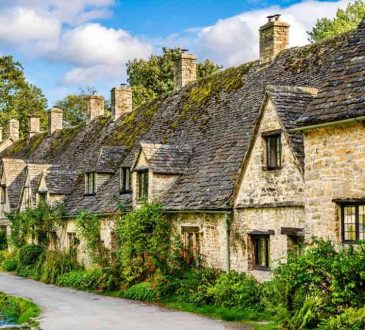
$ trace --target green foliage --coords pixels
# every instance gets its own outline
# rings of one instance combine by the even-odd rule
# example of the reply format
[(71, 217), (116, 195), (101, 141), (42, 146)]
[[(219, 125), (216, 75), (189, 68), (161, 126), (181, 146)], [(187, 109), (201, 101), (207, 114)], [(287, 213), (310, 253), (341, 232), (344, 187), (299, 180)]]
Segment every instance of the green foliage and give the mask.
[(40, 262), (41, 266), (41, 274), (40, 278), (42, 282), (54, 284), (57, 283), (58, 278), (64, 274), (68, 273), (72, 271), (82, 269), (82, 266), (78, 263), (77, 258), (76, 252), (72, 250), (68, 251), (46, 251), (44, 258), (45, 259)]
[[(128, 81), (132, 87), (133, 91), (133, 100), (134, 106), (138, 106), (155, 97), (160, 96), (174, 89), (174, 62), (181, 53), (181, 48), (175, 48), (171, 49), (167, 48), (162, 48), (163, 53), (161, 56), (157, 55), (152, 55), (148, 60), (136, 59), (128, 62), (127, 65)], [(206, 77), (221, 70), (221, 67), (208, 60), (206, 60), (198, 64), (197, 69), (197, 75), (201, 78)]]
[(7, 237), (6, 229), (0, 228), (0, 251), (2, 250), (6, 250), (8, 248)]
[[(96, 94), (97, 90), (93, 87), (87, 87), (85, 88), (80, 88), (77, 93), (67, 95), (62, 99), (57, 101), (56, 105), (62, 109), (63, 109), (64, 119), (65, 125), (66, 127), (75, 126), (86, 120), (86, 97), (90, 95)], [(108, 113), (110, 104), (109, 105), (109, 101), (105, 101), (105, 109), (106, 114)]]
[(343, 9), (337, 9), (336, 17), (332, 19), (324, 18), (318, 19), (315, 25), (312, 30), (307, 32), (309, 36), (309, 41), (316, 42), (324, 40), (333, 37), (337, 35), (354, 29), (358, 26), (361, 21), (365, 16), (365, 2), (362, 0), (356, 0), (349, 3), (344, 11)]
[(30, 301), (22, 298), (10, 296), (0, 292), (0, 321), (4, 321), (6, 322), (20, 324), (29, 323), (34, 324), (34, 318), (38, 317), (40, 313), (40, 309), (36, 305)]
[(164, 272), (168, 271), (169, 266), (170, 244), (170, 224), (163, 215), (163, 208), (157, 204), (146, 204), (121, 217), (117, 222), (117, 233), (120, 244), (118, 251), (118, 256), (122, 271), (122, 276), (124, 281), (127, 286), (140, 282), (152, 277), (158, 269)]
[(157, 295), (156, 290), (154, 290), (149, 282), (141, 282), (130, 287), (123, 295), (124, 298), (136, 300), (147, 301), (151, 301), (155, 300)]
[(54, 208), (51, 207), (45, 203), (41, 203), (37, 208), (31, 209), (26, 209), (25, 211), (14, 213), (9, 213), (6, 215), (11, 224), (11, 231), (10, 240), (13, 246), (19, 248), (25, 245), (30, 240), (37, 242), (37, 244), (43, 247), (48, 247), (49, 241), (49, 234), (56, 231), (59, 227), (61, 223), (61, 219), (60, 217), (63, 211), (61, 206)]
[(329, 330), (344, 330), (342, 329), (351, 330), (360, 330), (365, 329), (365, 307), (357, 309), (353, 308), (349, 308), (339, 315), (331, 318), (328, 320), (323, 322), (322, 328)]
[(0, 126), (5, 127), (6, 122), (10, 119), (14, 118), (19, 120), (20, 124), (20, 134), (23, 134), (28, 131), (28, 116), (32, 113), (40, 116), (43, 127), (46, 123), (46, 114), (45, 110), (47, 106), (47, 101), (41, 90), (37, 87), (31, 84), (26, 81), (21, 63), (14, 60), (12, 56), (2, 56), (0, 59), (0, 110), (1, 114), (0, 119)]
[(332, 243), (324, 241), (316, 241), (315, 246), (299, 257), (290, 257), (287, 264), (283, 264), (276, 269), (273, 281), (261, 286), (262, 303), (267, 311), (273, 313), (285, 329), (304, 329), (318, 327), (323, 320), (342, 313), (348, 308), (361, 308), (365, 303), (365, 245), (360, 245), (357, 249), (343, 248), (337, 251)]
[(80, 270), (76, 271), (72, 271), (64, 274), (58, 277), (57, 284), (61, 286), (84, 290), (96, 290), (100, 288), (101, 284), (102, 273), (101, 270)]
[(19, 266), (33, 266), (37, 263), (40, 256), (43, 252), (44, 248), (38, 245), (32, 244), (28, 245), (26, 245), (22, 246), (19, 250), (19, 261), (18, 259)]
[(12, 272), (16, 270), (17, 268), (17, 259), (13, 258), (9, 258), (9, 259), (4, 260), (2, 264), (2, 269), (5, 271)]

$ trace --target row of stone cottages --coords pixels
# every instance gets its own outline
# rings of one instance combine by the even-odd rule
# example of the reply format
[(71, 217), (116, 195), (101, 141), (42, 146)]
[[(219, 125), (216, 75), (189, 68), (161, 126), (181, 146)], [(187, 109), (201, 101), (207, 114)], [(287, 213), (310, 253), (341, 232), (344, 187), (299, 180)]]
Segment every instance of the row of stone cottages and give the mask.
[(162, 203), (177, 232), (181, 233), (187, 248), (208, 266), (248, 272), (260, 280), (271, 277), (270, 270), (292, 250), (300, 252), (303, 244), (316, 235), (340, 243), (354, 243), (365, 238), (365, 19), (356, 30), (327, 41), (298, 48), (288, 48), (289, 26), (275, 14), (260, 29), (260, 55), (259, 60), (231, 68), (208, 78), (196, 80), (196, 57), (184, 52), (176, 62), (175, 91), (132, 110), (132, 91), (127, 85), (112, 89), (112, 115), (104, 116), (104, 99), (96, 95), (89, 96), (87, 110), (88, 120), (77, 127), (63, 128), (62, 110), (55, 108), (49, 111), (49, 132), (39, 132), (39, 118), (29, 117), (29, 137), (20, 140), (18, 121), (10, 120), (6, 138), (0, 144), (1, 160), (1, 215), (3, 226), (7, 225), (4, 213), (35, 207), (42, 198), (49, 203), (64, 201), (67, 214), (61, 235), (63, 247), (69, 247), (75, 240), (76, 230), (72, 219), (82, 208), (105, 218), (101, 235), (107, 247), (113, 245), (113, 230), (108, 219), (116, 213), (118, 202), (130, 198), (135, 208), (145, 199)]

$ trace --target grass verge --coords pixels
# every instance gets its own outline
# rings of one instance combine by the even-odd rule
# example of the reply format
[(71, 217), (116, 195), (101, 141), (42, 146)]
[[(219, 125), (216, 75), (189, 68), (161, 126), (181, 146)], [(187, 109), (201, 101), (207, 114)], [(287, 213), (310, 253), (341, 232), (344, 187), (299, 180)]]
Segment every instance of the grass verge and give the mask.
[(29, 300), (19, 297), (11, 296), (4, 293), (0, 292), (0, 322), (5, 322), (15, 324), (23, 324), (27, 323), (34, 327), (39, 326), (38, 321), (35, 319), (40, 315), (41, 311), (39, 307)]

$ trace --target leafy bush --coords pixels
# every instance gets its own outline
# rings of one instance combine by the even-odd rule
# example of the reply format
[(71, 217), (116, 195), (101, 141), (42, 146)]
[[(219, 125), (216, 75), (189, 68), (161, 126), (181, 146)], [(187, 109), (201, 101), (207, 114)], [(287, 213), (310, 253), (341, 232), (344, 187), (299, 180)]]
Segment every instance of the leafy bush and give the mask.
[(17, 263), (18, 265), (17, 259), (13, 258), (9, 258), (3, 262), (2, 267), (4, 271), (12, 272), (16, 270), (17, 268)]
[(5, 229), (0, 229), (0, 250), (6, 250), (8, 247), (7, 238), (7, 234)]
[(156, 290), (153, 289), (150, 283), (146, 282), (141, 282), (130, 287), (123, 295), (124, 298), (136, 300), (149, 301), (156, 299), (157, 294)]
[(76, 253), (73, 251), (46, 251), (44, 260), (41, 264), (41, 276), (40, 278), (42, 282), (55, 284), (57, 283), (58, 277), (62, 275), (70, 272), (74, 270), (79, 270), (83, 268), (78, 264)]
[(18, 262), (20, 267), (28, 266), (32, 266), (36, 264), (37, 263), (40, 256), (44, 250), (43, 247), (42, 247), (38, 245), (32, 244), (30, 245), (26, 245), (22, 246), (19, 250), (19, 258)]
[(360, 330), (365, 329), (365, 307), (357, 309), (351, 308), (346, 310), (341, 314), (335, 317), (330, 318), (328, 321), (324, 322), (323, 328), (327, 330), (344, 330), (342, 329), (351, 330)]
[(318, 327), (322, 321), (341, 313), (350, 307), (357, 308), (363, 307), (365, 303), (365, 245), (360, 245), (357, 249), (343, 248), (337, 251), (331, 242), (323, 241), (316, 241), (314, 247), (306, 251), (304, 255), (296, 258), (290, 257), (287, 264), (283, 264), (275, 270), (273, 281), (261, 286), (262, 303), (265, 309), (273, 313), (285, 329), (305, 329)]
[(80, 270), (78, 271), (72, 271), (68, 273), (62, 275), (58, 277), (57, 284), (61, 286), (70, 287), (78, 289), (87, 290), (96, 290), (100, 288), (100, 283), (102, 275), (101, 270), (86, 270), (84, 271)]
[(157, 204), (146, 204), (121, 217), (117, 223), (117, 232), (119, 241), (122, 244), (118, 250), (118, 254), (124, 282), (129, 286), (139, 282), (142, 282), (152, 277), (157, 270), (167, 273), (170, 253), (170, 222), (163, 216), (163, 208)]
[(215, 306), (228, 307), (233, 307), (245, 309), (250, 308), (256, 308), (260, 300), (259, 291), (259, 284), (255, 279), (243, 273), (232, 272), (220, 274), (213, 286), (207, 288), (207, 293), (208, 295)]

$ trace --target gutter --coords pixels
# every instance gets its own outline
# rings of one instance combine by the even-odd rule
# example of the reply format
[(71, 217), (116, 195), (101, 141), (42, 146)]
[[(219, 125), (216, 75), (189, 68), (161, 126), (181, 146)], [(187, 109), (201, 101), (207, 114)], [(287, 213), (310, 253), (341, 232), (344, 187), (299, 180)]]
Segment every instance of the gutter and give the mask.
[(173, 214), (175, 213), (179, 214), (186, 213), (198, 213), (217, 214), (231, 214), (233, 213), (233, 209), (231, 208), (219, 208), (217, 209), (184, 209), (180, 210), (168, 209), (165, 210), (165, 213), (169, 214)]
[(326, 123), (311, 125), (297, 128), (289, 129), (289, 132), (293, 132), (291, 133), (297, 132), (301, 132), (317, 128), (323, 128), (337, 125), (354, 123), (355, 122), (360, 122), (365, 121), (365, 116), (360, 116), (358, 117), (330, 122)]

